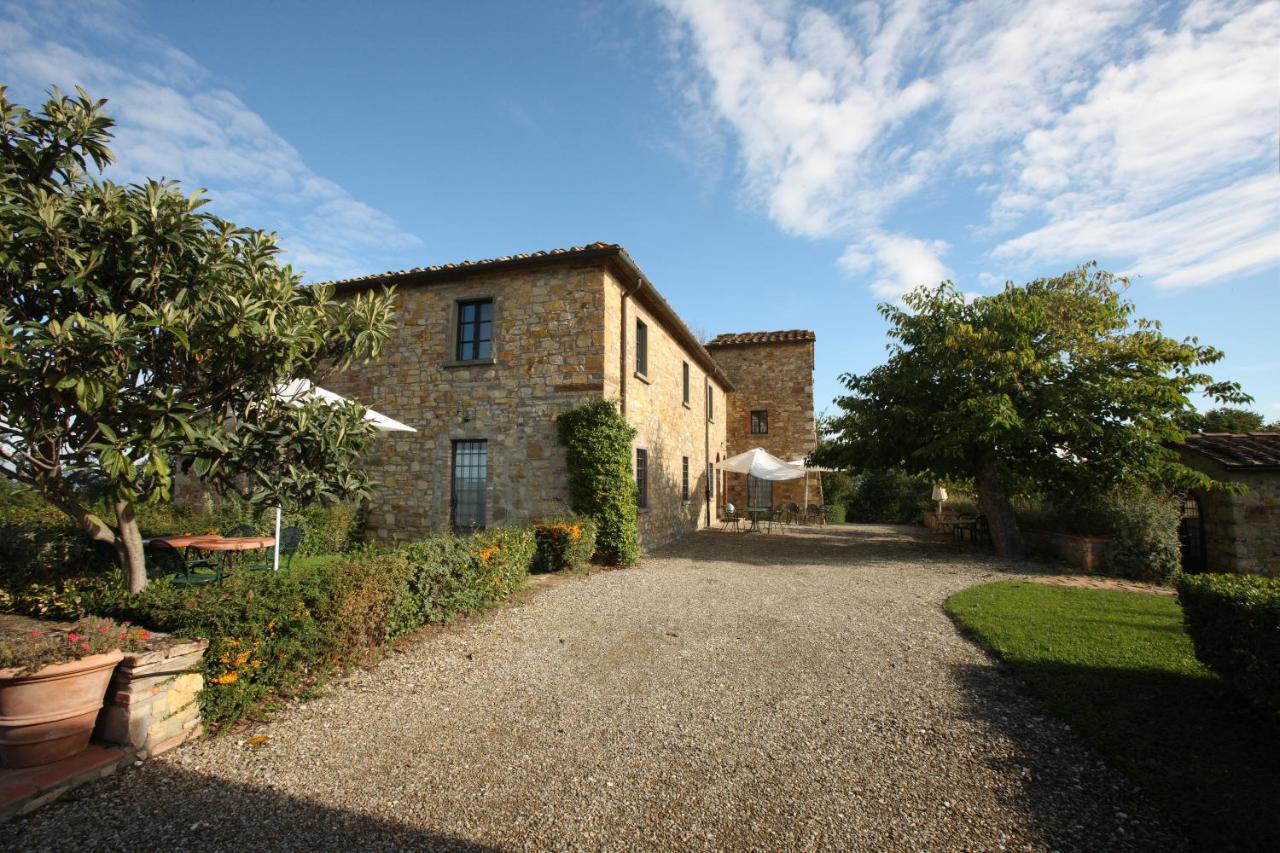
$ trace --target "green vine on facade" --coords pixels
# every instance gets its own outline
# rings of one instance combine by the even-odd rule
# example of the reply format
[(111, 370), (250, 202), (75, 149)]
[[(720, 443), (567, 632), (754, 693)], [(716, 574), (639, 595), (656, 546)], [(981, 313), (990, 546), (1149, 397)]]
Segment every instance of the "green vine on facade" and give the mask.
[(615, 401), (597, 400), (563, 413), (557, 417), (559, 441), (566, 449), (571, 507), (573, 511), (593, 518), (598, 526), (596, 559), (606, 564), (628, 566), (633, 565), (638, 555), (636, 494), (631, 465), (632, 442), (637, 432), (626, 422)]

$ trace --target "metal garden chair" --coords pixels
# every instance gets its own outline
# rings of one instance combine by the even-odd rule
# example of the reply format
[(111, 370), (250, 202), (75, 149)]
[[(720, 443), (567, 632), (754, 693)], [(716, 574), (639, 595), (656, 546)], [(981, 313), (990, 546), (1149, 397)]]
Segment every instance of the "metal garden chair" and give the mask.
[(147, 544), (144, 549), (148, 576), (155, 578), (171, 576), (173, 585), (192, 587), (221, 582), (222, 576), (221, 568), (208, 560), (189, 560), (177, 549), (165, 542), (154, 541)]

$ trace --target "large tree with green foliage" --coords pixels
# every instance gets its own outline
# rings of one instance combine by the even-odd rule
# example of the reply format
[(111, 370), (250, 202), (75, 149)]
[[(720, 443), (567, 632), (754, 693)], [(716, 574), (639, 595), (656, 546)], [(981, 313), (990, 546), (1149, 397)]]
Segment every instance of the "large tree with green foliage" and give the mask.
[(1189, 397), (1197, 391), (1224, 402), (1247, 402), (1237, 383), (1215, 382), (1199, 368), (1220, 359), (1221, 353), (1194, 340), (1178, 341), (1163, 335), (1159, 323), (1133, 318), (1134, 306), (1122, 296), (1127, 282), (1088, 264), (1060, 276), (1016, 286), (1010, 282), (1000, 294), (969, 300), (949, 282), (907, 294), (903, 305), (880, 305), (892, 339), (888, 362), (864, 374), (841, 377), (850, 394), (836, 401), (842, 412), (832, 420), (838, 436), (818, 461), (856, 469), (881, 470), (897, 467), (943, 479), (973, 479), (998, 554), (1019, 556), (1022, 544), (1010, 500), (1015, 493), (1065, 498), (1127, 482), (1206, 482), (1203, 476), (1180, 465), (1174, 446), (1186, 436), (1181, 424), (1192, 411)]
[[(207, 212), (199, 193), (187, 196), (171, 181), (122, 186), (89, 175), (113, 161), (108, 144), (112, 120), (82, 90), (74, 99), (55, 90), (38, 114), (10, 102), (0, 87), (0, 467), (6, 477), (34, 488), (73, 519), (95, 541), (113, 547), (133, 592), (146, 585), (145, 565), (135, 512), (137, 504), (170, 496), (175, 462), (182, 460), (210, 483), (262, 502), (364, 495), (370, 482), (356, 462), (371, 432), (359, 404), (336, 407), (313, 401), (289, 402), (274, 397), (282, 383), (376, 355), (392, 326), (390, 294), (371, 295), (338, 305), (327, 287), (304, 287), (289, 266), (280, 266), (275, 236), (234, 225)], [(88, 471), (103, 483), (112, 524), (97, 515), (74, 481)]]

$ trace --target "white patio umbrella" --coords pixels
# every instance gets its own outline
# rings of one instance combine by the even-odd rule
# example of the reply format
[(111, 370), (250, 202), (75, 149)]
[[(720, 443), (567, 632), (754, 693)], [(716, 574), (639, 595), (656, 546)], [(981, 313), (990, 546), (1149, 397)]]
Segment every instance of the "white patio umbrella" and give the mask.
[(806, 476), (806, 471), (771, 454), (758, 447), (730, 457), (714, 465), (718, 469), (731, 472), (747, 474), (761, 480), (778, 481), (799, 479)]
[[(333, 405), (339, 405), (350, 401), (340, 395), (318, 386), (306, 379), (295, 379), (280, 386), (275, 393), (276, 398), (295, 405), (301, 405), (309, 399), (318, 399)], [(367, 409), (363, 419), (372, 423), (379, 432), (417, 432), (414, 428), (371, 409)], [(278, 504), (275, 510), (275, 545), (273, 561), (273, 570), (278, 571), (279, 563), (279, 544), (281, 528), (282, 507)]]
[(801, 457), (788, 463), (792, 465), (803, 468), (806, 472), (805, 485), (805, 505), (807, 510), (809, 497), (809, 480), (807, 476), (808, 472), (837, 472), (839, 469), (821, 466), (809, 466), (805, 464), (805, 457)]

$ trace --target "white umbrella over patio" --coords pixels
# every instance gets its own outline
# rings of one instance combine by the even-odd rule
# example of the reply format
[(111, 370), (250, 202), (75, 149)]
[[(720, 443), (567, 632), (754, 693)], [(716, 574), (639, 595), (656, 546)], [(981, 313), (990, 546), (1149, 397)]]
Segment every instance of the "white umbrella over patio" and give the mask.
[(806, 476), (806, 471), (771, 454), (761, 448), (754, 448), (714, 464), (717, 469), (731, 472), (747, 474), (762, 480), (779, 481), (799, 479)]
[[(332, 405), (340, 405), (349, 401), (341, 395), (318, 386), (306, 379), (294, 379), (278, 387), (275, 393), (276, 398), (299, 406), (309, 399), (318, 399)], [(372, 423), (377, 430), (383, 432), (417, 432), (414, 428), (371, 409), (367, 409), (363, 419)], [(275, 515), (275, 545), (273, 561), (273, 570), (278, 571), (279, 563), (279, 544), (281, 528), (282, 507), (277, 505)]]

